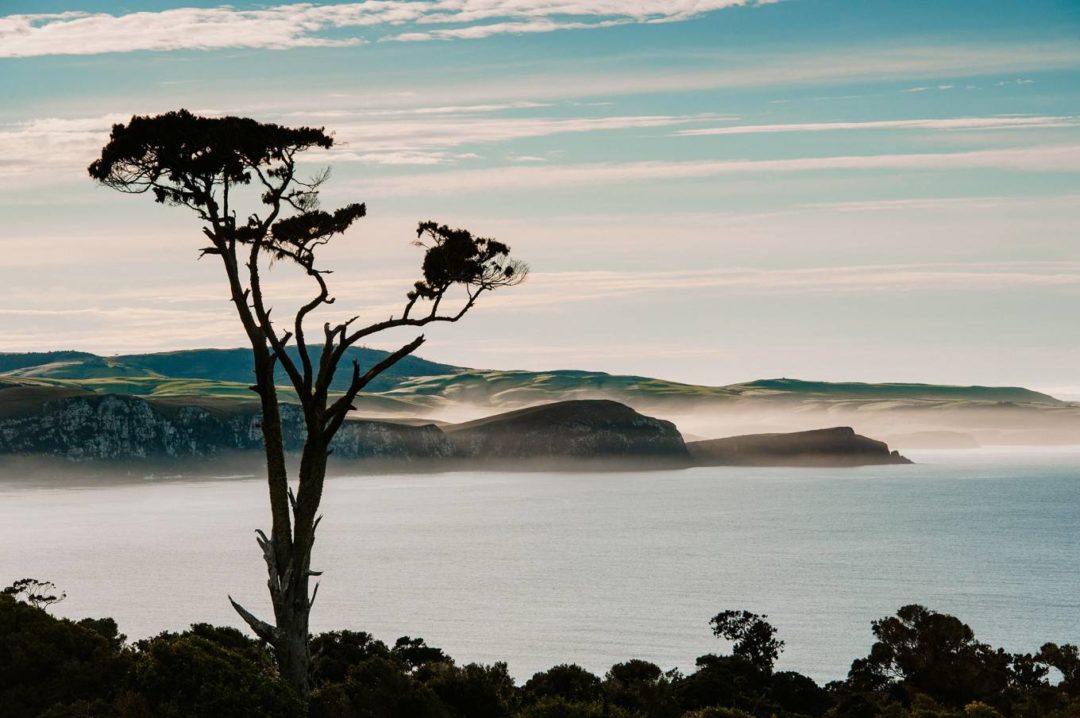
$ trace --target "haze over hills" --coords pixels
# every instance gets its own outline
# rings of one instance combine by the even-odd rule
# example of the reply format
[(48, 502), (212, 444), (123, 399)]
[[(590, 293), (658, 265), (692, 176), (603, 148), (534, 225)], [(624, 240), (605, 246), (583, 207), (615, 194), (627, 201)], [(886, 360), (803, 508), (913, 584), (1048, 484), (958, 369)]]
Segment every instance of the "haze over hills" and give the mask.
[[(1022, 387), (949, 386), (900, 383), (832, 383), (783, 378), (759, 380), (719, 387), (686, 384), (653, 378), (574, 370), (539, 372), (470, 369), (408, 357), (379, 377), (357, 403), (359, 416), (390, 418), (422, 417), (435, 420), (464, 421), (507, 410), (572, 399), (610, 399), (657, 417), (675, 421), (688, 438), (714, 438), (740, 434), (797, 431), (844, 425), (903, 448), (989, 444), (1080, 443), (1080, 406)], [(190, 404), (224, 409), (229, 404), (252, 401), (250, 356), (246, 349), (210, 349), (105, 357), (75, 351), (0, 355), (0, 405), (0, 414), (20, 413), (49, 399), (83, 393), (136, 395), (173, 405)], [(334, 386), (342, 387), (353, 359), (368, 367), (387, 354), (376, 349), (352, 349)]]

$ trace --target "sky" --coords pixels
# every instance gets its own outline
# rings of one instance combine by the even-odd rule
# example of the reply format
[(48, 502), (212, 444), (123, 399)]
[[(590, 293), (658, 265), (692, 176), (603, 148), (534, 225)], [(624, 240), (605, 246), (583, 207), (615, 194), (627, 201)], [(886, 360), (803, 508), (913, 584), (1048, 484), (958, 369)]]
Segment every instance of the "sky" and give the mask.
[[(429, 218), (503, 240), (532, 268), (527, 283), (487, 297), (463, 322), (426, 331), (425, 358), (481, 368), (602, 370), (716, 385), (762, 378), (1022, 385), (1080, 398), (1080, 4), (1074, 0), (397, 0), (331, 3), (0, 1), (0, 351), (86, 350), (104, 354), (244, 345), (218, 265), (198, 259), (200, 228), (189, 212), (94, 186), (85, 173), (116, 121), (181, 108), (208, 115), (233, 114), (333, 131), (335, 148), (310, 152), (310, 170), (332, 166), (324, 206), (366, 201), (369, 214), (326, 253), (338, 310), (377, 320), (397, 311), (418, 270), (415, 223)], [(304, 296), (305, 285), (275, 266), (274, 287), (281, 311)], [(393, 335), (371, 343), (387, 349), (412, 336)]]

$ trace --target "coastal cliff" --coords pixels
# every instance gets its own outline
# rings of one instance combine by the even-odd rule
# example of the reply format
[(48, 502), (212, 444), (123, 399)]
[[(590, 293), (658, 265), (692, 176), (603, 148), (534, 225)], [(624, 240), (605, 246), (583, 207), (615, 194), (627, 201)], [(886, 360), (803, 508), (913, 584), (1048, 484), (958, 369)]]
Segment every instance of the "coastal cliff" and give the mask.
[(448, 426), (444, 430), (465, 458), (500, 458), (505, 459), (566, 457), (580, 459), (648, 456), (676, 460), (689, 458), (683, 438), (673, 423), (641, 414), (627, 406), (610, 400), (575, 400), (541, 405), (504, 413), (466, 423)]
[(887, 444), (856, 434), (851, 427), (836, 427), (825, 429), (788, 433), (747, 435), (701, 441), (690, 442), (686, 445), (695, 464), (706, 466), (826, 466), (833, 467), (913, 463), (895, 451), (890, 451)]
[[(0, 454), (38, 455), (77, 460), (197, 459), (213, 457), (225, 452), (255, 451), (262, 448), (258, 406), (252, 402), (243, 403), (195, 405), (168, 401), (151, 401), (125, 395), (84, 395), (50, 400), (22, 414), (0, 416)], [(396, 460), (452, 458), (458, 451), (438, 427), (431, 425), (414, 426), (389, 422), (358, 420), (345, 423), (330, 447), (339, 459), (377, 459)], [(303, 418), (299, 407), (286, 403), (281, 410), (286, 450), (299, 451), (303, 444)]]
[[(510, 469), (579, 468), (583, 467), (633, 469), (734, 465), (789, 465), (844, 466), (909, 462), (882, 443), (856, 434), (849, 427), (788, 434), (764, 434), (686, 443), (674, 423), (642, 414), (627, 406), (610, 400), (574, 400), (529, 407), (460, 424), (352, 419), (345, 422), (331, 445), (333, 462), (341, 468), (360, 463), (398, 467), (406, 464), (429, 470), (471, 466)], [(21, 409), (11, 400), (0, 414), (0, 455), (41, 456), (75, 461), (140, 462), (208, 460), (228, 454), (260, 459), (261, 438), (258, 404), (251, 402), (143, 398), (124, 395), (55, 395), (50, 391), (36, 397), (7, 388), (1, 394), (10, 399), (21, 396)], [(301, 409), (292, 404), (280, 406), (286, 451), (301, 451), (305, 434)]]
[[(433, 424), (354, 419), (345, 422), (330, 446), (335, 461), (371, 460), (385, 462), (505, 461), (543, 458), (608, 459), (633, 456), (688, 460), (687, 448), (673, 423), (643, 415), (615, 401), (563, 401), (502, 414), (464, 424), (439, 427)], [(45, 399), (18, 412), (9, 410), (0, 415), (0, 454), (35, 455), (77, 460), (117, 461), (171, 459), (206, 459), (228, 452), (255, 452), (262, 447), (258, 406), (253, 402), (207, 402), (191, 404), (179, 399), (148, 400), (132, 396), (88, 394)], [(304, 437), (303, 415), (296, 404), (280, 406), (286, 451), (301, 451)]]

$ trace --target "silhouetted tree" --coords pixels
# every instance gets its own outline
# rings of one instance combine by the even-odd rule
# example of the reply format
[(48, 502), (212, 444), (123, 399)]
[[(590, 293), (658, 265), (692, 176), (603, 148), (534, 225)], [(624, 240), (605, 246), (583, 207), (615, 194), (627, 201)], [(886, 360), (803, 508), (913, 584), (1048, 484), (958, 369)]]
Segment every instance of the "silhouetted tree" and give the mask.
[(215, 718), (222, 716), (260, 718), (288, 718), (303, 714), (303, 703), (292, 688), (278, 675), (265, 644), (251, 640), (236, 629), (197, 624), (188, 631), (177, 634), (167, 632), (136, 643), (137, 655), (128, 677), (126, 702), (129, 713), (148, 716), (184, 716), (194, 718)]
[(598, 677), (576, 664), (561, 664), (533, 675), (524, 685), (523, 692), (527, 702), (538, 702), (546, 698), (558, 698), (573, 702), (587, 703), (602, 698), (601, 682)]
[(428, 665), (440, 663), (454, 663), (440, 648), (427, 645), (426, 641), (421, 638), (412, 638), (408, 636), (404, 636), (397, 639), (394, 646), (391, 650), (391, 656), (398, 661), (410, 672), (416, 672)]
[(732, 655), (745, 659), (761, 670), (771, 673), (773, 665), (784, 647), (784, 642), (775, 638), (777, 630), (765, 620), (768, 615), (760, 615), (745, 611), (726, 610), (716, 615), (710, 622), (714, 635), (733, 642)]
[[(975, 643), (956, 619), (922, 609), (903, 613), (880, 634), (898, 660), (881, 666), (885, 677), (868, 685), (859, 674), (821, 689), (811, 678), (792, 672), (766, 672), (739, 655), (709, 655), (698, 658), (696, 671), (685, 675), (637, 659), (614, 665), (602, 681), (578, 665), (562, 665), (536, 675), (522, 688), (516, 687), (504, 663), (458, 666), (450, 656), (418, 639), (403, 638), (392, 648), (364, 633), (343, 631), (318, 635), (312, 639), (314, 687), (306, 702), (281, 679), (271, 648), (235, 629), (198, 624), (181, 633), (164, 633), (128, 646), (111, 618), (68, 621), (0, 592), (0, 718), (84, 718), (89, 715), (128, 718), (307, 715), (311, 718), (1075, 718), (1080, 715), (1080, 697), (1076, 693), (1080, 654), (1073, 645), (1046, 644), (1036, 655), (1013, 656), (1004, 692), (971, 699), (972, 687), (983, 685), (969, 661), (985, 650), (992, 685), (1002, 686), (995, 668), (1001, 652)], [(930, 665), (943, 672), (940, 680), (923, 680)], [(1062, 675), (1046, 681), (1051, 666)]]
[(680, 678), (676, 671), (664, 673), (660, 667), (653, 663), (638, 659), (633, 659), (612, 666), (606, 674), (603, 685), (604, 698), (608, 703), (653, 718), (673, 718), (681, 713), (675, 706), (673, 698), (673, 682)]
[[(305, 180), (298, 174), (297, 157), (307, 150), (331, 148), (334, 139), (322, 129), (285, 127), (237, 117), (204, 118), (182, 110), (157, 116), (135, 116), (126, 124), (115, 124), (99, 159), (89, 166), (89, 176), (106, 186), (127, 193), (151, 193), (158, 203), (189, 208), (197, 215), (208, 243), (201, 254), (221, 259), (231, 297), (254, 355), (255, 390), (260, 400), (272, 520), (270, 536), (256, 532), (266, 562), (275, 623), (263, 621), (233, 601), (233, 606), (258, 636), (273, 646), (282, 675), (300, 691), (308, 690), (310, 661), (307, 626), (316, 591), (309, 591), (311, 557), (330, 444), (361, 390), (379, 374), (413, 351), (425, 341), (422, 335), (365, 369), (354, 363), (349, 387), (339, 396), (330, 395), (331, 382), (347, 349), (381, 331), (461, 320), (483, 293), (522, 281), (528, 268), (510, 259), (508, 245), (430, 221), (419, 224), (416, 242), (425, 250), (420, 277), (407, 294), (400, 314), (360, 328), (354, 318), (322, 325), (322, 336), (310, 346), (304, 320), (334, 300), (327, 282), (329, 271), (318, 266), (316, 252), (366, 214), (365, 204), (354, 203), (330, 212), (319, 208), (319, 191), (329, 171)], [(313, 297), (296, 310), (284, 329), (271, 320), (272, 307), (263, 290), (262, 269), (272, 260), (297, 267), (313, 284)], [(295, 495), (289, 487), (278, 397), (274, 379), (276, 365), (281, 365), (300, 401), (306, 429)], [(444, 311), (456, 287), (460, 298), (454, 310)], [(296, 361), (285, 349), (295, 344)]]
[(896, 615), (873, 622), (872, 627), (876, 639), (867, 658), (854, 660), (849, 673), (848, 683), (862, 691), (890, 692), (908, 704), (921, 693), (949, 707), (961, 707), (973, 701), (981, 701), (997, 706), (1012, 681), (1012, 655), (976, 640), (971, 628), (955, 617), (935, 612), (919, 605), (901, 607)]
[(498, 663), (488, 666), (472, 663), (458, 668), (449, 659), (439, 663), (433, 663), (421, 672), (425, 685), (432, 689), (454, 718), (508, 718), (516, 706), (517, 689), (505, 663)]
[(64, 592), (57, 592), (57, 587), (52, 582), (29, 578), (24, 578), (15, 581), (0, 592), (4, 595), (8, 595), (43, 610), (56, 603), (63, 601), (68, 595)]
[[(111, 700), (122, 677), (129, 670), (131, 655), (122, 646), (124, 637), (118, 633), (116, 623), (110, 619), (73, 621), (53, 617), (41, 608), (17, 599), (14, 594), (3, 592), (0, 596), (0, 718), (17, 718), (40, 715), (53, 706)], [(84, 710), (83, 715), (94, 714)]]
[(1059, 686), (1067, 693), (1075, 697), (1080, 697), (1080, 650), (1077, 646), (1069, 644), (1060, 645), (1053, 643), (1047, 643), (1042, 646), (1037, 657), (1044, 664), (1054, 668), (1062, 674), (1062, 680)]
[(314, 688), (325, 683), (340, 682), (344, 680), (349, 667), (373, 657), (390, 658), (390, 649), (383, 642), (375, 639), (369, 633), (344, 630), (318, 634), (311, 641), (313, 665), (312, 677)]

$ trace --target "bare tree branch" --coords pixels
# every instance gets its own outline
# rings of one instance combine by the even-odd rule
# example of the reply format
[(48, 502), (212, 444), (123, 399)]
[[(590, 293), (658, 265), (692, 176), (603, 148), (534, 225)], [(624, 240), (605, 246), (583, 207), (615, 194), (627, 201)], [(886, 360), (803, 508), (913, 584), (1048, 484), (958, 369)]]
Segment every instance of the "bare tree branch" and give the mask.
[(235, 610), (259, 638), (273, 645), (277, 643), (279, 635), (279, 630), (273, 626), (259, 619), (242, 606), (235, 601), (230, 595), (228, 599)]
[(329, 407), (326, 414), (327, 422), (324, 433), (328, 444), (340, 427), (348, 412), (355, 408), (352, 404), (358, 394), (367, 384), (384, 371), (413, 352), (424, 343), (425, 339), (422, 335), (386, 357), (361, 375), (358, 362), (353, 363), (353, 376), (347, 391)]

